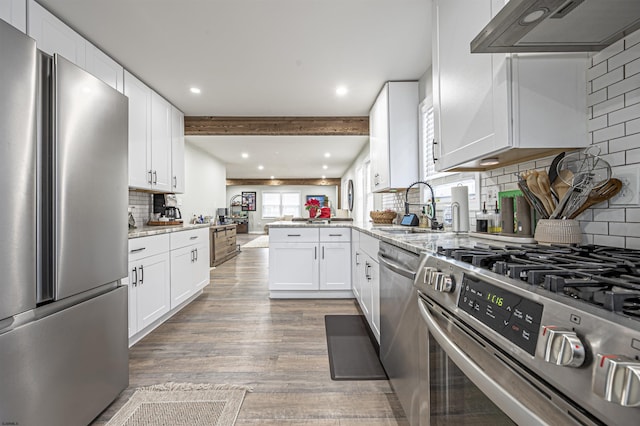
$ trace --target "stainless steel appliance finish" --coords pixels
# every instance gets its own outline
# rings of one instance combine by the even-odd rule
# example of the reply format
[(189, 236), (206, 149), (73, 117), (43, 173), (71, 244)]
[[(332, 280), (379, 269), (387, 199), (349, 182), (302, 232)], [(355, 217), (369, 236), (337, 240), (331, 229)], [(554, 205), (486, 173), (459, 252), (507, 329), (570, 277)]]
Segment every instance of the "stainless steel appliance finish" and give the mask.
[(3, 274), (0, 278), (0, 323), (6, 318), (35, 307), (36, 257), (36, 147), (35, 143), (36, 123), (36, 43), (11, 26), (2, 24), (0, 28), (0, 91), (0, 174), (0, 192), (4, 213), (0, 222), (0, 270)]
[(419, 424), (419, 386), (418, 373), (419, 369), (418, 354), (418, 325), (419, 321), (416, 301), (416, 291), (413, 284), (420, 261), (419, 256), (381, 241), (378, 256), (380, 271), (380, 358), (393, 388), (403, 407), (410, 424), (415, 425)]
[(0, 423), (4, 425), (81, 425), (90, 423), (128, 384), (127, 291), (120, 280), (126, 276), (127, 248), (127, 229), (125, 215), (110, 212), (123, 212), (127, 201), (127, 99), (112, 88), (60, 57), (50, 57), (37, 51), (32, 40), (0, 19), (0, 173), (5, 214), (0, 222), (0, 281)]
[[(420, 355), (424, 405), (431, 407), (422, 415), (440, 424), (458, 424), (453, 420), (457, 413), (436, 397), (452, 397), (462, 389), (477, 397), (476, 408), (491, 407), (488, 414), (480, 409), (479, 416), (489, 415), (488, 425), (509, 418), (517, 423), (562, 424), (635, 424), (640, 412), (640, 251), (597, 246), (567, 247), (531, 245), (514, 246), (476, 245), (438, 250), (438, 254), (428, 256), (420, 267), (416, 283), (419, 293), (418, 305), (422, 319)], [(441, 358), (446, 368), (432, 366)], [(445, 384), (439, 391), (428, 383)]]
[(58, 55), (53, 58), (54, 80), (53, 94), (54, 114), (53, 190), (54, 206), (54, 237), (50, 260), (54, 266), (53, 271), (55, 298), (60, 299), (118, 280), (127, 275), (127, 218), (122, 214), (113, 214), (126, 210), (128, 202), (128, 160), (127, 153), (128, 99), (112, 88)]
[[(511, 0), (501, 9), (471, 43), (471, 53), (522, 52), (557, 52), (598, 51), (640, 28), (640, 3), (636, 0)], [(499, 8), (505, 2), (497, 2)]]

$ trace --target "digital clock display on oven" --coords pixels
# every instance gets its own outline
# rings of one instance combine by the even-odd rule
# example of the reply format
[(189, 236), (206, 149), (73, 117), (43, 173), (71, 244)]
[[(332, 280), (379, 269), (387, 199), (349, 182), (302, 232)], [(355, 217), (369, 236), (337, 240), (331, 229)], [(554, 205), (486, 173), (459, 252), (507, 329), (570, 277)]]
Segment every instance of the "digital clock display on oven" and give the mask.
[(542, 305), (491, 284), (464, 275), (462, 281), (462, 287), (457, 306), (530, 354), (534, 356), (543, 310)]

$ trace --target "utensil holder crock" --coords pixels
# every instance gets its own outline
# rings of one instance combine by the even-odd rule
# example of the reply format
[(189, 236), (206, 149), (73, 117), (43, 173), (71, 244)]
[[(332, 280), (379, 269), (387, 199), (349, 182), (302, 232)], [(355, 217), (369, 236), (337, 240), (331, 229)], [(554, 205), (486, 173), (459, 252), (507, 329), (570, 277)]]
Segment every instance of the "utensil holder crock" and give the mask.
[(538, 243), (555, 244), (577, 244), (582, 242), (582, 234), (578, 220), (543, 219), (540, 219), (537, 224), (535, 231), (534, 238)]

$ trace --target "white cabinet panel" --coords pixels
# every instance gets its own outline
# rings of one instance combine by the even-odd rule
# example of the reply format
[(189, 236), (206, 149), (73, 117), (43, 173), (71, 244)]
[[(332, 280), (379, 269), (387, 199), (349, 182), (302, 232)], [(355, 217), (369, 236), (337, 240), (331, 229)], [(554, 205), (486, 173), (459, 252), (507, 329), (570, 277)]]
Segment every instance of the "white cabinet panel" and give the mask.
[(152, 91), (151, 114), (151, 129), (152, 147), (151, 151), (152, 177), (152, 186), (155, 191), (172, 192), (171, 179), (171, 141), (172, 105), (156, 93)]
[(197, 291), (202, 289), (210, 283), (210, 252), (208, 242), (201, 242), (195, 245), (195, 249), (194, 276), (193, 275), (194, 283), (194, 290)]
[(320, 290), (349, 290), (351, 287), (351, 245), (347, 242), (341, 242), (330, 243), (320, 243)]
[(9, 23), (24, 33), (27, 33), (26, 0), (2, 0), (0, 3), (0, 19), (1, 19)]
[(319, 290), (319, 276), (318, 243), (270, 243), (269, 252), (269, 290)]
[(129, 263), (129, 315), (129, 337), (145, 328), (161, 317), (170, 310), (170, 275), (169, 252), (151, 256)]
[(209, 273), (209, 248), (208, 244), (209, 228), (203, 228), (190, 231), (177, 232), (171, 235), (171, 309), (174, 309), (208, 284), (210, 280)]
[(125, 71), (124, 80), (124, 93), (129, 99), (129, 148), (128, 152), (129, 170), (129, 186), (135, 188), (150, 189), (152, 180), (151, 161), (151, 89), (127, 71)]
[(84, 69), (86, 64), (86, 42), (81, 36), (33, 0), (29, 0), (28, 7), (28, 24), (27, 29), (28, 35), (35, 39), (39, 49), (51, 55), (57, 53), (64, 57), (73, 63)]
[(184, 137), (184, 114), (174, 107), (172, 107), (171, 140), (171, 150), (172, 188), (172, 192), (179, 193), (185, 193), (185, 181), (184, 146), (185, 142)]
[(189, 298), (194, 292), (194, 278), (193, 265), (195, 254), (193, 246), (189, 246), (171, 251), (171, 309), (173, 309)]
[(123, 67), (91, 43), (86, 42), (86, 70), (121, 93), (124, 91), (124, 71)]
[(387, 82), (380, 92), (370, 112), (370, 146), (371, 172), (371, 186), (374, 192), (383, 191), (393, 188), (405, 188), (417, 180), (419, 176), (418, 147), (418, 82), (412, 81), (404, 82)]

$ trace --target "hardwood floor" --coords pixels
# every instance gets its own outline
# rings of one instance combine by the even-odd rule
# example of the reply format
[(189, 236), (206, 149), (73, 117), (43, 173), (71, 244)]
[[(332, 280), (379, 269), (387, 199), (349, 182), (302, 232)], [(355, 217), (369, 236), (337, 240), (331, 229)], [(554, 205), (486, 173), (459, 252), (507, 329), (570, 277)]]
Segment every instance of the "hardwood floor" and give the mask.
[[(247, 394), (235, 425), (407, 425), (404, 414), (387, 381), (332, 381), (330, 377), (324, 326), (324, 314), (357, 314), (354, 300), (269, 300), (268, 295), (268, 248), (246, 248), (237, 257), (211, 270), (211, 283), (197, 299), (130, 349), (130, 387), (92, 424), (103, 425), (123, 405), (137, 387), (172, 381), (176, 382), (227, 383), (253, 386), (253, 392)], [(258, 235), (240, 234), (237, 243), (243, 244)]]

